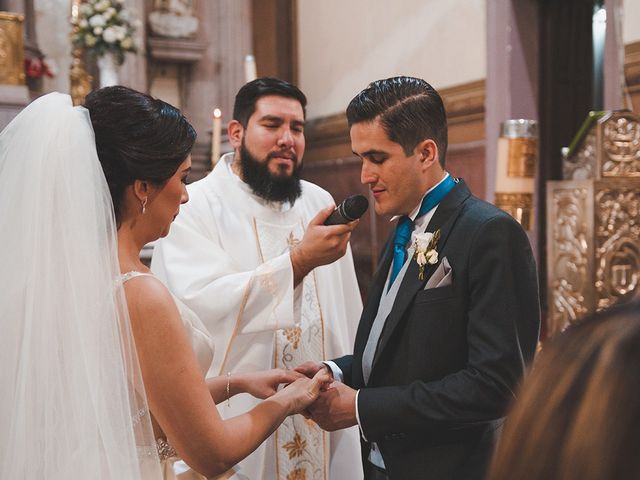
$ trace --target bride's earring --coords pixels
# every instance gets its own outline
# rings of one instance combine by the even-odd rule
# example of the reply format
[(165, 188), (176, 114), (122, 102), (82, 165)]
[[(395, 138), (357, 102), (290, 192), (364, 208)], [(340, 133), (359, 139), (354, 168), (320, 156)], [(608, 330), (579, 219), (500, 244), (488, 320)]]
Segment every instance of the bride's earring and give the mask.
[(141, 204), (142, 208), (142, 212), (143, 216), (145, 214), (146, 206), (148, 198), (146, 197), (142, 200)]

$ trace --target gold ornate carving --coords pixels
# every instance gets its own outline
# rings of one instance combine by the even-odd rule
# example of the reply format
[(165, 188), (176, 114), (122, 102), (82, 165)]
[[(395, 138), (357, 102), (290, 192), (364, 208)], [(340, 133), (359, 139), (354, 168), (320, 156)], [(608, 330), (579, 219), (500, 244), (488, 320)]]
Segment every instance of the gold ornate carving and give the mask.
[[(74, 105), (82, 105), (86, 96), (91, 90), (93, 79), (86, 70), (84, 63), (84, 51), (80, 48), (72, 48), (72, 60), (70, 68), (70, 87), (72, 100)], [(79, 7), (83, 2), (83, 0), (72, 0), (71, 11), (71, 15), (73, 19), (77, 19)], [(72, 38), (79, 28), (77, 22), (72, 22)]]
[(509, 138), (507, 170), (508, 177), (525, 177), (530, 178), (534, 177), (537, 155), (538, 143), (536, 138)]
[(19, 14), (6, 12), (0, 12), (0, 84), (7, 85), (25, 85), (24, 60), (24, 51), (22, 27), (24, 16)]
[(582, 146), (573, 157), (564, 159), (563, 164), (563, 178), (567, 180), (583, 180), (593, 177), (596, 163), (597, 142), (596, 129), (591, 129), (586, 136)]
[(88, 74), (85, 68), (83, 58), (83, 50), (75, 47), (72, 54), (73, 58), (70, 69), (70, 75), (71, 95), (74, 105), (82, 105), (86, 96), (90, 92), (93, 79), (91, 75)]
[(597, 295), (597, 309), (607, 308), (620, 300), (632, 297), (637, 290), (640, 277), (640, 196), (637, 189), (630, 186), (613, 187), (609, 188), (604, 188), (596, 193), (596, 203), (599, 207), (596, 213), (596, 273), (595, 283)]
[(602, 176), (630, 177), (640, 176), (640, 124), (637, 119), (630, 115), (621, 114), (621, 116), (615, 115), (610, 118), (604, 123), (602, 132), (602, 153), (603, 157), (602, 166)]
[(501, 193), (495, 192), (495, 205), (511, 215), (527, 230), (531, 229), (532, 216), (533, 198), (532, 194), (526, 193)]
[(548, 335), (552, 336), (560, 332), (588, 312), (585, 299), (588, 295), (589, 278), (588, 257), (588, 246), (589, 230), (586, 215), (590, 210), (587, 204), (589, 196), (587, 188), (570, 188), (552, 191), (550, 220), (554, 223), (549, 235), (550, 245), (549, 271), (550, 307), (548, 326)]

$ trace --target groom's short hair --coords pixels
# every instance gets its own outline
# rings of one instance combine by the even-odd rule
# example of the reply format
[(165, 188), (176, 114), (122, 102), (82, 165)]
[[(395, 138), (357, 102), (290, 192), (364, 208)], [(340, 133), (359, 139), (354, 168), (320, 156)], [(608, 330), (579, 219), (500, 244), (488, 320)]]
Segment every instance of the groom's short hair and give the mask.
[(436, 90), (424, 80), (415, 77), (397, 76), (373, 82), (353, 98), (347, 108), (347, 117), (349, 128), (355, 123), (370, 122), (378, 119), (390, 140), (401, 145), (406, 155), (411, 155), (417, 144), (426, 139), (432, 139), (438, 146), (439, 162), (444, 168), (448, 139), (448, 133), (446, 115), (442, 99)]

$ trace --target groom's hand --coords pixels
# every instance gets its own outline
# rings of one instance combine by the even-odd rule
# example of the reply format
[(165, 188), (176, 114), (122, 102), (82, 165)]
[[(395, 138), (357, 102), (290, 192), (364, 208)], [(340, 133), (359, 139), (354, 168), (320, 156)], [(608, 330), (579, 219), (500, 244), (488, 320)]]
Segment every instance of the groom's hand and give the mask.
[(331, 369), (327, 365), (322, 362), (318, 362), (308, 361), (294, 368), (294, 371), (305, 375), (310, 378), (313, 378), (317, 372), (323, 368), (327, 370), (328, 374), (333, 377)]
[(314, 403), (308, 407), (308, 409), (314, 421), (323, 429), (327, 431), (333, 431), (349, 427), (357, 424), (355, 399), (357, 391), (340, 382), (334, 382), (329, 389), (321, 393)]
[[(313, 378), (318, 371), (325, 369), (329, 375), (333, 378), (333, 374), (331, 370), (327, 365), (322, 362), (318, 362), (308, 361), (294, 368), (294, 371), (305, 375), (310, 378)], [(311, 413), (308, 408), (300, 413), (306, 418), (311, 418)]]

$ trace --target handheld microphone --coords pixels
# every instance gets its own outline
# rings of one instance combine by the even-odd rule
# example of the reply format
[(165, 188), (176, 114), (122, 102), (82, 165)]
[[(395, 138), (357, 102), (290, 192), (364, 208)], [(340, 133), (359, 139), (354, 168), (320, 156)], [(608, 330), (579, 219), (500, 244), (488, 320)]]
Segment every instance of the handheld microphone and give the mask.
[(337, 206), (333, 213), (325, 220), (324, 225), (331, 225), (346, 224), (359, 218), (367, 211), (369, 202), (367, 198), (362, 195), (354, 195), (347, 198)]

